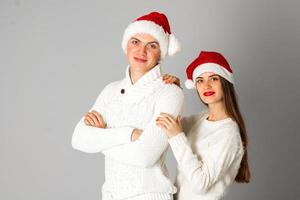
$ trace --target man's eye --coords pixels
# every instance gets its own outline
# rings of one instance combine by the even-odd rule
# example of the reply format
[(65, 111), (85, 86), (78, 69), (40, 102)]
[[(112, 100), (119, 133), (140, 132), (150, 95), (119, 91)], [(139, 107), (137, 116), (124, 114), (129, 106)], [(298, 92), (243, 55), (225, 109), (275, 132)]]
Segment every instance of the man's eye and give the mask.
[(134, 44), (138, 44), (138, 41), (136, 40), (132, 40), (131, 43)]
[(151, 44), (150, 47), (152, 49), (157, 49), (159, 47), (155, 44)]

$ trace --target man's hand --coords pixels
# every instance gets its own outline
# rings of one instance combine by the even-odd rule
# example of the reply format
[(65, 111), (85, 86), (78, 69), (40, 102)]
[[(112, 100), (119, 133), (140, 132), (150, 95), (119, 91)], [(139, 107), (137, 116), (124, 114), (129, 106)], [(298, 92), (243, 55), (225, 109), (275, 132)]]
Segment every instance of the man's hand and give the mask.
[(141, 135), (143, 131), (143, 130), (135, 128), (132, 133), (131, 137), (131, 141), (136, 141)]
[(85, 116), (84, 123), (89, 126), (91, 126), (99, 128), (105, 128), (106, 126), (106, 125), (101, 114), (94, 110), (91, 110), (93, 111), (87, 113)]

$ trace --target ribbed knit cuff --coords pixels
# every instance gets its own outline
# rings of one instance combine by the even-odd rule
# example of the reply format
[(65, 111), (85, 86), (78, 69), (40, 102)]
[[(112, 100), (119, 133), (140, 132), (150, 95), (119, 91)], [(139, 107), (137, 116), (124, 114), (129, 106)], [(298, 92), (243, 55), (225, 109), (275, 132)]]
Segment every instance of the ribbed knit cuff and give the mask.
[(186, 143), (187, 143), (187, 139), (184, 133), (185, 132), (182, 132), (177, 135), (169, 139), (168, 140), (169, 143), (172, 149), (182, 145)]
[(123, 130), (119, 132), (122, 134), (119, 134), (121, 141), (122, 141), (126, 142), (124, 143), (131, 142), (131, 139), (132, 133), (134, 129), (135, 128), (129, 127), (120, 127), (122, 128), (119, 128)]
[(142, 199), (149, 200), (171, 200), (173, 195), (172, 194), (164, 193), (151, 193), (144, 196), (146, 197)]

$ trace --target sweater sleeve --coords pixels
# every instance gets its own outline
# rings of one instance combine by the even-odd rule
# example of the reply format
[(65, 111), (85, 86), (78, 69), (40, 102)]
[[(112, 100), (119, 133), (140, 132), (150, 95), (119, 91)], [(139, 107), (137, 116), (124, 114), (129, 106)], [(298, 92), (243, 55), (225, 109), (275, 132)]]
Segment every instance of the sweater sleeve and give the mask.
[[(97, 153), (102, 151), (108, 148), (119, 145), (131, 142), (131, 135), (134, 128), (132, 127), (105, 128), (99, 128), (85, 125), (84, 121), (84, 117), (82, 117), (76, 126), (72, 138), (72, 148), (88, 153)], [(102, 92), (101, 92), (96, 101), (90, 110), (95, 110), (102, 114), (105, 120), (105, 99), (108, 95), (108, 91), (113, 89), (113, 84), (109, 84), (111, 85), (106, 86)]]
[(225, 137), (216, 140), (209, 148), (208, 152), (201, 157), (193, 152), (189, 143), (184, 133), (182, 133), (168, 140), (174, 155), (177, 161), (179, 170), (190, 183), (193, 191), (198, 194), (202, 194), (207, 192), (214, 183), (227, 172), (237, 155), (238, 149), (240, 146), (235, 142), (236, 140), (233, 136), (232, 131), (234, 131), (230, 128), (225, 128), (220, 130)]
[(168, 113), (175, 117), (180, 113), (183, 104), (184, 98), (182, 90), (174, 86), (167, 86), (173, 88), (167, 92), (163, 92), (156, 103), (155, 107), (155, 111), (153, 117), (149, 123), (145, 127), (142, 134), (139, 139), (133, 142), (123, 145), (108, 149), (103, 152), (106, 156), (123, 163), (140, 167), (146, 167), (153, 166), (164, 152), (168, 146), (168, 140), (166, 135), (156, 124), (156, 119), (160, 114), (162, 112)]

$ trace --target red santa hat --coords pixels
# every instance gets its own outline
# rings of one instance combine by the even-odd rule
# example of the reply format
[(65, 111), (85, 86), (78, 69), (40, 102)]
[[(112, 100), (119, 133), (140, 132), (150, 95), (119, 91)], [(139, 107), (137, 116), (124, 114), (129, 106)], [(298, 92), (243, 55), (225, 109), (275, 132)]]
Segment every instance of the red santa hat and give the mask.
[(138, 18), (127, 26), (124, 33), (122, 43), (122, 47), (124, 52), (127, 53), (127, 44), (129, 39), (136, 34), (141, 33), (145, 33), (150, 35), (156, 39), (159, 42), (161, 53), (160, 59), (162, 60), (166, 55), (167, 54), (171, 56), (175, 54), (180, 51), (181, 47), (179, 42), (171, 31), (167, 17), (163, 13), (153, 12), (152, 12), (146, 15), (145, 15)]
[(187, 79), (185, 83), (186, 88), (190, 89), (195, 88), (195, 81), (197, 77), (206, 72), (212, 72), (219, 75), (227, 80), (233, 84), (234, 84), (234, 81), (233, 72), (230, 66), (227, 61), (223, 55), (217, 52), (213, 52), (201, 51), (199, 55), (186, 69)]

